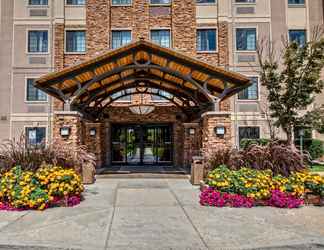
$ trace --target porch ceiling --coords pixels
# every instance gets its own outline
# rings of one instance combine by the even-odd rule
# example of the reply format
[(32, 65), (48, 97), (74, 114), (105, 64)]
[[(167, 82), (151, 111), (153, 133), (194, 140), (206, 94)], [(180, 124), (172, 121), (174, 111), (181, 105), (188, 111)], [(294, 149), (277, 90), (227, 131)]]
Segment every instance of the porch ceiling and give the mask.
[[(238, 73), (227, 71), (223, 69), (203, 62), (170, 49), (161, 47), (145, 40), (140, 40), (123, 47), (106, 53), (102, 55), (74, 66), (70, 67), (58, 72), (48, 74), (35, 81), (36, 87), (70, 105), (73, 109), (85, 112), (91, 108), (101, 111), (114, 100), (113, 95), (118, 92), (124, 91), (124, 95), (130, 94), (129, 89), (148, 88), (159, 89), (171, 93), (174, 97), (172, 101), (178, 100), (183, 106), (187, 106), (193, 103), (197, 106), (213, 103), (215, 99), (222, 100), (242, 90), (250, 85), (249, 79)], [(151, 94), (159, 95), (160, 92)]]

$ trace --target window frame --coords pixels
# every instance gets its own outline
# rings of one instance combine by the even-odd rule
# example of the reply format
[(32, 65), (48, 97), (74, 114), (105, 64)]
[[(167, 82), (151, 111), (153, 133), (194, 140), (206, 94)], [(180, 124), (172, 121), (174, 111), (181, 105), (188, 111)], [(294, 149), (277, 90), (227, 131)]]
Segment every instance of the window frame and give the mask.
[(301, 4), (297, 3), (289, 3), (289, 0), (287, 0), (287, 3), (288, 7), (296, 8), (300, 7), (298, 8), (302, 8), (306, 7), (306, 0), (303, 1), (305, 2)]
[[(113, 28), (112, 30), (111, 28), (110, 35), (110, 47), (112, 50), (117, 49), (119, 48), (113, 48), (113, 32), (116, 32), (121, 31), (119, 32), (125, 31), (129, 31), (131, 35), (130, 37), (131, 37), (130, 43), (132, 43), (133, 39), (133, 30), (130, 28)], [(126, 43), (125, 45), (121, 45), (123, 46), (127, 45)]]
[[(211, 54), (218, 53), (219, 51), (219, 46), (218, 48), (219, 43), (219, 39), (217, 38), (219, 38), (218, 27), (214, 26), (209, 26), (211, 27), (202, 26), (204, 27), (197, 27), (196, 30), (196, 50), (197, 54), (202, 53), (207, 53)], [(198, 30), (214, 30), (216, 31), (216, 35), (215, 40), (216, 38), (215, 42), (216, 40), (216, 46), (215, 50), (198, 50), (197, 45), (198, 34)]]
[(292, 31), (296, 31), (294, 32), (299, 31), (303, 31), (305, 34), (305, 44), (303, 45), (301, 45), (297, 43), (299, 46), (305, 46), (307, 44), (308, 40), (308, 34), (307, 29), (288, 29), (288, 39), (289, 43), (290, 43), (294, 42), (290, 39), (290, 32)]
[(152, 3), (152, 0), (149, 0), (149, 5), (152, 6), (171, 6), (172, 4), (172, 0), (168, 0), (171, 2), (167, 3)]
[[(68, 28), (64, 29), (64, 54), (77, 55), (83, 55), (87, 53), (87, 30), (84, 28)], [(77, 31), (84, 32), (85, 32), (85, 51), (79, 51), (81, 52), (75, 51), (71, 52), (67, 51), (67, 32), (72, 32), (70, 31), (74, 32), (72, 31), (79, 32)]]
[[(41, 29), (27, 28), (26, 31), (26, 54), (29, 55), (49, 55), (51, 50), (51, 44), (50, 29), (47, 28)], [(29, 52), (29, 32), (33, 32), (34, 31), (46, 31), (47, 33), (47, 52)]]
[[(258, 26), (249, 26), (243, 27), (245, 26), (241, 27), (243, 26), (239, 27), (235, 27), (235, 36), (234, 40), (235, 46), (235, 53), (253, 53), (257, 52), (257, 48), (258, 34)], [(238, 50), (237, 45), (237, 30), (239, 29), (255, 29), (256, 33), (255, 46), (255, 50)]]
[(246, 75), (246, 77), (251, 78), (257, 78), (258, 80), (257, 89), (258, 87), (257, 95), (258, 93), (258, 98), (256, 99), (240, 99), (239, 97), (239, 93), (237, 93), (237, 101), (241, 103), (242, 101), (242, 103), (249, 102), (255, 102), (260, 101), (261, 90), (260, 77), (259, 75)]
[[(25, 79), (25, 92), (24, 97), (25, 95), (24, 102), (27, 104), (44, 104), (48, 103), (49, 99), (49, 98), (48, 94), (44, 92), (46, 96), (46, 100), (40, 100), (32, 101), (28, 100), (28, 80), (32, 79), (35, 80), (39, 78), (39, 76), (26, 76)], [(41, 91), (40, 89), (39, 91)]]
[(254, 2), (237, 2), (237, 0), (235, 0), (234, 4), (237, 5), (256, 5), (257, 4), (257, 0), (254, 0)]
[[(239, 146), (241, 142), (240, 137), (240, 129), (243, 128), (258, 128), (259, 130), (259, 138), (257, 139), (261, 139), (263, 137), (262, 134), (262, 128), (261, 130), (262, 126), (260, 125), (238, 125), (237, 134), (237, 139), (239, 144), (238, 144)], [(250, 138), (241, 138), (244, 139), (252, 139)]]
[(153, 42), (152, 37), (152, 31), (169, 31), (169, 42), (170, 46), (168, 47), (164, 47), (166, 48), (170, 48), (172, 49), (173, 47), (172, 32), (171, 28), (155, 27), (157, 28), (151, 28), (149, 32), (149, 37), (151, 42), (160, 46), (163, 47), (163, 46), (157, 43)]
[(196, 5), (199, 6), (206, 6), (207, 5), (208, 6), (213, 5), (217, 5), (217, 2), (220, 0), (214, 0), (214, 2), (212, 3), (198, 3), (197, 0), (196, 1)]
[(28, 138), (27, 129), (44, 128), (45, 130), (44, 145), (41, 146), (45, 146), (44, 147), (48, 144), (48, 126), (46, 125), (39, 125), (35, 126), (29, 125), (24, 125), (23, 130), (24, 128), (25, 142), (26, 147), (36, 147), (34, 146), (39, 147), (40, 145), (37, 145), (29, 144), (27, 140), (30, 138)]
[(133, 4), (133, 0), (130, 0), (130, 3), (128, 4), (115, 4), (114, 5), (113, 0), (111, 0), (111, 5), (112, 7), (116, 6), (117, 7), (128, 6), (132, 6)]
[[(151, 102), (154, 103), (168, 103), (171, 102), (167, 99), (157, 95), (150, 94), (151, 96)], [(155, 88), (152, 89), (157, 89), (158, 91), (159, 93), (159, 91), (167, 93), (172, 96), (175, 96), (173, 95), (167, 91)], [(159, 98), (161, 99), (155, 100), (153, 99), (153, 97)]]
[(46, 5), (44, 4), (36, 4), (38, 5), (34, 4), (36, 5), (30, 4), (30, 0), (28, 0), (27, 5), (29, 7), (49, 7), (49, 0), (47, 0), (47, 4)]

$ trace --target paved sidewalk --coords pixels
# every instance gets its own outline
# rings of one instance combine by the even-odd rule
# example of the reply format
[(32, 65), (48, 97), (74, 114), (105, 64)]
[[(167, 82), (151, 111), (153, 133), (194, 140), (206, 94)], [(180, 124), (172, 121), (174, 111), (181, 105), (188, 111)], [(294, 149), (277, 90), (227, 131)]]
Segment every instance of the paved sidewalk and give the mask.
[(198, 203), (199, 191), (197, 187), (192, 187), (187, 180), (179, 179), (99, 179), (95, 185), (87, 186), (85, 194), (86, 200), (74, 208), (60, 208), (50, 209), (43, 212), (0, 212), (0, 249), (127, 249), (190, 249), (194, 250), (203, 249), (324, 249), (324, 208), (310, 207), (292, 210), (287, 210), (271, 208), (259, 208), (245, 209), (201, 207)]

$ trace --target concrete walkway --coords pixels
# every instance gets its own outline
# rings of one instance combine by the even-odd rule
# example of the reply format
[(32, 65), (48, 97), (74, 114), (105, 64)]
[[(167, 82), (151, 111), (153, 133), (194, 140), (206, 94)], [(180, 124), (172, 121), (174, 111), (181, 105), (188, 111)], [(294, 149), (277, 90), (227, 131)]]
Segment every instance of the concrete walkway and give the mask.
[(0, 212), (0, 249), (150, 249), (191, 249), (195, 250), (202, 249), (324, 249), (324, 208), (312, 207), (290, 210), (267, 208), (238, 209), (201, 207), (198, 203), (199, 192), (197, 187), (192, 187), (187, 180), (175, 179), (99, 179), (95, 185), (88, 186), (85, 195), (86, 200), (74, 208), (60, 208), (50, 209), (43, 212)]

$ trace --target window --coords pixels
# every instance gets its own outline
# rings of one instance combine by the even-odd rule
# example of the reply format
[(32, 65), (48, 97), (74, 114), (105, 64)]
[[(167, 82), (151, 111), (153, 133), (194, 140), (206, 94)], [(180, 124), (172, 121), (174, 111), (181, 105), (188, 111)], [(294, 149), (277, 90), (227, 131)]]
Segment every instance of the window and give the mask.
[(132, 1), (130, 0), (112, 0), (112, 5), (131, 5)]
[(170, 34), (170, 30), (151, 30), (151, 38), (152, 42), (156, 43), (163, 47), (171, 47)]
[(237, 0), (234, 2), (239, 3), (254, 3), (257, 1), (255, 0)]
[(216, 3), (216, 0), (196, 0), (196, 3), (201, 4), (212, 4)]
[(306, 44), (306, 31), (304, 30), (289, 30), (289, 41), (292, 42), (296, 42), (298, 45), (303, 46)]
[(217, 34), (216, 29), (201, 29), (197, 30), (197, 50), (200, 51), (216, 51), (217, 45)]
[(33, 82), (34, 84), (34, 79), (27, 79), (26, 100), (29, 101), (40, 101), (44, 102), (47, 101), (47, 94), (42, 91), (34, 87)]
[(161, 90), (156, 89), (152, 89), (152, 93), (159, 94), (157, 95), (151, 95), (152, 101), (161, 101), (165, 102), (163, 101), (169, 101), (166, 99), (162, 97), (172, 98), (172, 94), (169, 93), (169, 92)]
[(153, 4), (161, 5), (162, 3), (162, 5), (165, 4), (170, 4), (171, 2), (171, 0), (150, 0), (150, 3)]
[(288, 0), (288, 4), (291, 5), (305, 5), (305, 0)]
[[(117, 100), (115, 101), (117, 102), (131, 102), (131, 95), (130, 95), (133, 91), (131, 88), (130, 90), (120, 91), (111, 95), (112, 98)], [(127, 94), (129, 95), (126, 95)]]
[(260, 128), (258, 127), (239, 127), (239, 141), (240, 143), (242, 139), (260, 139)]
[(48, 31), (28, 31), (28, 52), (31, 53), (47, 53), (48, 51)]
[(236, 30), (236, 49), (239, 51), (255, 51), (256, 49), (256, 28), (239, 28), (237, 29)]
[(27, 146), (43, 146), (45, 145), (46, 135), (46, 128), (44, 127), (27, 127), (26, 130), (26, 142)]
[(29, 5), (48, 5), (48, 0), (29, 0)]
[(66, 52), (85, 52), (86, 50), (85, 31), (66, 31)]
[(85, 5), (85, 1), (87, 0), (66, 0), (66, 4), (69, 5)]
[(249, 87), (241, 91), (238, 95), (238, 99), (241, 100), (257, 100), (258, 98), (258, 77), (251, 77), (250, 80), (251, 80), (253, 84)]
[(131, 42), (131, 31), (126, 31), (127, 30), (123, 31), (112, 31), (112, 49), (115, 49), (123, 46)]

